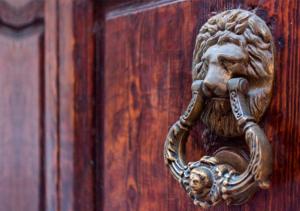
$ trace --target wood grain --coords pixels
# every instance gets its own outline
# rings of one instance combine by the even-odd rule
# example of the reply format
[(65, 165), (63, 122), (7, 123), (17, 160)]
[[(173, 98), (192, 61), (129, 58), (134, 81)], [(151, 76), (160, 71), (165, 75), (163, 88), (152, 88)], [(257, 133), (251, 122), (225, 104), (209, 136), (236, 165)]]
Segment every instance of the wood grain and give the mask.
[[(105, 16), (104, 47), (104, 88), (103, 116), (99, 117), (103, 119), (103, 194), (103, 210), (197, 210), (181, 188), (171, 176), (164, 165), (162, 153), (164, 140), (169, 127), (179, 116), (190, 99), (191, 69), (191, 61), (195, 38), (198, 29), (208, 18), (216, 13), (227, 9), (240, 7), (246, 9), (255, 11), (257, 15), (264, 19), (272, 30), (276, 47), (276, 79), (273, 100), (261, 124), (264, 128), (269, 139), (272, 143), (274, 152), (274, 170), (271, 190), (261, 191), (246, 205), (227, 208), (226, 204), (211, 210), (300, 210), (299, 190), (300, 192), (299, 162), (300, 158), (299, 141), (299, 134), (300, 126), (298, 122), (300, 112), (298, 83), (300, 79), (299, 70), (299, 43), (300, 33), (299, 24), (300, 14), (298, 1), (274, 0), (269, 1), (247, 0), (226, 1), (222, 0), (196, 0), (194, 1), (153, 2), (116, 8), (107, 12)], [(203, 146), (201, 142), (201, 126), (199, 131), (195, 131), (190, 139), (188, 149), (193, 149), (193, 159), (204, 154)]]
[(41, 79), (43, 76), (43, 62), (42, 57), (38, 57), (43, 50), (43, 46), (42, 42), (43, 36), (43, 30), (41, 25), (31, 26), (30, 31), (17, 34), (7, 28), (0, 29), (0, 46), (1, 44), (0, 56), (1, 70), (0, 85), (2, 92), (2, 96), (0, 102), (0, 146), (0, 174), (1, 210), (20, 210), (21, 208), (25, 210), (39, 210), (43, 202), (43, 194), (39, 195), (43, 187), (43, 177), (41, 177), (43, 170), (43, 160), (41, 156), (43, 153), (43, 138), (44, 134), (43, 121), (43, 107), (42, 103), (43, 91), (43, 85)]
[(44, 169), (45, 185), (44, 187), (45, 191), (45, 195), (44, 210), (48, 211), (53, 210), (58, 210), (59, 198), (57, 191), (58, 187), (57, 186), (59, 179), (57, 164), (59, 161), (59, 147), (58, 114), (58, 89), (57, 85), (58, 73), (58, 59), (57, 55), (58, 49), (57, 39), (58, 35), (57, 25), (58, 13), (57, 9), (56, 0), (50, 0), (45, 3), (45, 19), (44, 21), (46, 26), (45, 35), (45, 78), (44, 82), (45, 90), (45, 122), (45, 133), (44, 156), (44, 161), (45, 165)]
[[(95, 200), (94, 192), (95, 187), (94, 183), (95, 179), (94, 168), (94, 144), (93, 119), (92, 115), (93, 109), (93, 61), (94, 57), (93, 50), (93, 9), (91, 1), (59, 1), (55, 4), (49, 5), (49, 9), (54, 6), (52, 13), (58, 16), (48, 16), (50, 25), (53, 22), (57, 28), (52, 28), (57, 35), (54, 41), (57, 47), (52, 49), (56, 51), (57, 63), (54, 63), (58, 74), (56, 80), (57, 102), (56, 108), (57, 114), (57, 142), (50, 145), (49, 151), (55, 154), (54, 160), (50, 161), (50, 165), (54, 165), (56, 180), (52, 180), (51, 184), (56, 181), (56, 187), (53, 200), (56, 204), (55, 210), (94, 210)], [(48, 201), (49, 211), (53, 207), (50, 200)], [(52, 36), (52, 31), (49, 31), (49, 36)], [(48, 173), (51, 174), (51, 166)], [(53, 193), (50, 190), (49, 194)]]
[[(298, 121), (300, 112), (299, 99), (299, 33), (300, 6), (298, 1), (273, 0), (269, 1), (249, 0), (176, 0), (109, 2), (74, 0), (53, 0), (41, 1), (15, 0), (0, 2), (0, 59), (1, 69), (0, 86), (3, 91), (0, 101), (0, 194), (1, 210), (77, 210), (143, 210), (197, 210), (164, 166), (162, 152), (165, 137), (169, 127), (178, 117), (190, 100), (191, 62), (196, 32), (206, 20), (217, 12), (236, 7), (253, 10), (269, 24), (276, 44), (276, 80), (272, 103), (261, 124), (274, 148), (274, 170), (271, 190), (261, 191), (246, 205), (235, 207), (221, 206), (211, 210), (300, 210), (300, 173), (299, 126)], [(197, 159), (215, 146), (213, 142), (203, 142), (201, 136), (203, 127), (199, 124), (190, 137), (187, 148), (189, 159)]]
[(0, 102), (1, 127), (0, 154), (0, 191), (1, 211), (16, 210), (49, 210), (53, 211), (70, 210), (95, 210), (94, 140), (93, 123), (93, 65), (94, 61), (93, 40), (93, 6), (92, 1), (77, 1), (51, 0), (44, 1), (20, 0), (0, 1), (0, 61), (1, 67), (0, 86), (3, 92)]
[[(43, 24), (39, 21), (43, 2), (9, 2), (0, 1), (0, 45), (1, 43), (0, 57), (1, 69), (0, 86), (2, 90), (2, 96), (0, 102), (0, 132), (1, 136), (0, 145), (0, 184), (1, 182), (0, 192), (1, 210), (39, 210), (44, 208), (44, 135), (45, 131), (43, 118), (44, 114), (44, 86), (43, 82), (44, 72), (44, 31)], [(21, 11), (22, 22), (19, 17), (14, 18), (14, 13), (20, 7), (27, 7), (30, 3), (32, 10)], [(17, 28), (23, 24), (29, 27)]]

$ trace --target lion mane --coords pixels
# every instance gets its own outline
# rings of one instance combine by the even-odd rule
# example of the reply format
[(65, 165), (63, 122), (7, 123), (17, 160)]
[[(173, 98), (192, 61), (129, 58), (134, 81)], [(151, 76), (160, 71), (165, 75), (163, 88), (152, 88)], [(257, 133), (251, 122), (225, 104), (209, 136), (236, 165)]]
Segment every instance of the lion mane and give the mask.
[(193, 57), (192, 72), (193, 80), (203, 80), (205, 77), (207, 72), (207, 68), (202, 62), (202, 57), (208, 48), (217, 44), (221, 45), (226, 42), (235, 44), (241, 47), (248, 55), (248, 62), (245, 75), (249, 83), (249, 91), (248, 95), (250, 112), (258, 122), (270, 102), (270, 98), (266, 96), (271, 94), (273, 84), (274, 60), (273, 56), (274, 48), (271, 32), (263, 20), (253, 13), (251, 12), (239, 9), (232, 10), (226, 11), (212, 17), (202, 26), (196, 38), (196, 42)]

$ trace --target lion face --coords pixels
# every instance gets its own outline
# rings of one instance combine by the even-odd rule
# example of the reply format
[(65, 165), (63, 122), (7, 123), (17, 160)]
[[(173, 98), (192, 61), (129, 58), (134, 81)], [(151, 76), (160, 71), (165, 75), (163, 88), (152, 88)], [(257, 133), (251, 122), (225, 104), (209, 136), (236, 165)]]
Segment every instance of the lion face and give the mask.
[(240, 129), (237, 124), (233, 115), (232, 115), (229, 98), (229, 93), (227, 86), (228, 81), (234, 77), (238, 77), (247, 75), (246, 72), (248, 60), (248, 53), (242, 48), (244, 47), (231, 43), (227, 43), (223, 44), (217, 44), (210, 47), (205, 53), (202, 58), (202, 62), (205, 63), (205, 67), (207, 71), (203, 81), (203, 94), (208, 98), (202, 117), (203, 122), (210, 127), (214, 128), (214, 132), (220, 135), (226, 136), (230, 136), (233, 134), (237, 134), (241, 133)]
[(228, 94), (227, 85), (228, 80), (236, 76), (245, 75), (246, 71), (246, 66), (248, 58), (247, 53), (243, 49), (243, 48), (237, 45), (230, 43), (225, 44), (221, 45), (218, 44), (211, 47), (206, 51), (202, 58), (202, 62), (205, 63), (207, 71), (206, 75), (203, 81), (203, 92), (207, 97), (222, 98), (228, 98)]
[(249, 83), (249, 92), (246, 97), (248, 99), (250, 111), (253, 117), (258, 121), (269, 104), (273, 81), (274, 73), (273, 43), (271, 34), (268, 28), (265, 24), (259, 17), (252, 13), (244, 10), (237, 9), (226, 11), (211, 18), (201, 29), (197, 37), (194, 53), (193, 64), (193, 80), (203, 80), (203, 93), (207, 98), (201, 117), (203, 123), (207, 125), (209, 129), (218, 135), (227, 137), (238, 136), (242, 134), (241, 130), (238, 126), (236, 121), (231, 111), (230, 103), (228, 95), (227, 81), (235, 77), (243, 77), (247, 79)]

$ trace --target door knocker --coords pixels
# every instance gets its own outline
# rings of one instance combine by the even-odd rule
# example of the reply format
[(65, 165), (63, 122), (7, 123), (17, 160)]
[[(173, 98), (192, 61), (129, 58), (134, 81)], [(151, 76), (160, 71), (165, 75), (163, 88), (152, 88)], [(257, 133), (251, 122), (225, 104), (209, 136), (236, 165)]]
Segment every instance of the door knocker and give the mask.
[[(192, 88), (192, 98), (186, 110), (176, 123), (171, 127), (165, 140), (164, 153), (165, 162), (174, 177), (182, 186), (196, 205), (206, 208), (224, 201), (228, 204), (236, 205), (245, 203), (259, 188), (265, 189), (269, 187), (269, 177), (272, 171), (272, 148), (264, 132), (257, 123), (265, 112), (270, 102), (274, 76), (274, 47), (271, 32), (263, 20), (251, 12), (239, 9), (234, 9), (223, 12), (212, 17), (202, 26), (197, 37), (193, 56), (192, 75), (193, 79)], [(200, 119), (209, 130), (221, 137), (244, 137), (249, 149), (249, 157), (243, 156), (239, 153), (230, 149), (219, 150), (212, 155), (202, 157), (199, 161), (186, 163), (184, 159), (183, 144), (195, 122)], [(235, 157), (245, 162), (234, 162)]]

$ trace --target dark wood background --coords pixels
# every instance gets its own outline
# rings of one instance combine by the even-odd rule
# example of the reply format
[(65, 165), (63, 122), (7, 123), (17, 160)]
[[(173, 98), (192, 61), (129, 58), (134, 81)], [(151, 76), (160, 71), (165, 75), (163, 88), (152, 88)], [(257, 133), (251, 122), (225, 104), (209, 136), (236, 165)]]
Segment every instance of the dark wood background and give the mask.
[[(191, 61), (196, 33), (210, 16), (227, 9), (240, 8), (255, 11), (271, 28), (276, 46), (276, 78), (272, 103), (261, 124), (273, 146), (274, 158), (272, 185), (270, 190), (260, 192), (246, 205), (235, 207), (220, 206), (211, 210), (266, 210), (287, 211), (300, 210), (300, 126), (298, 122), (300, 111), (299, 99), (300, 93), (300, 45), (300, 2), (296, 0), (151, 0), (113, 1), (71, 0), (1, 0), (0, 5), (0, 85), (2, 92), (0, 102), (0, 211), (30, 210), (77, 211), (103, 210), (166, 211), (197, 210), (164, 165), (162, 152), (165, 137), (169, 127), (178, 118), (190, 99)], [(199, 125), (190, 138), (188, 144), (189, 159), (199, 159), (211, 146), (200, 141), (202, 129)]]

